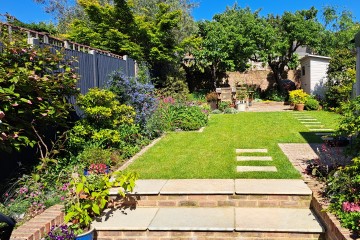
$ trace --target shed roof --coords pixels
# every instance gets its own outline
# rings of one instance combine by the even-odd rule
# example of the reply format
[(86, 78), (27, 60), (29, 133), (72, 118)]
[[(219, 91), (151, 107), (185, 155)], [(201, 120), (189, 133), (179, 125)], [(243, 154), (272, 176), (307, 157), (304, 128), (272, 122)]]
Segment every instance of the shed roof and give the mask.
[(355, 36), (355, 40), (354, 38), (355, 42), (355, 47), (360, 47), (360, 32), (358, 32)]
[(330, 57), (317, 55), (308, 54), (306, 55), (302, 58), (301, 57), (300, 61), (303, 61), (309, 58), (313, 58), (324, 59), (330, 60), (331, 59)]

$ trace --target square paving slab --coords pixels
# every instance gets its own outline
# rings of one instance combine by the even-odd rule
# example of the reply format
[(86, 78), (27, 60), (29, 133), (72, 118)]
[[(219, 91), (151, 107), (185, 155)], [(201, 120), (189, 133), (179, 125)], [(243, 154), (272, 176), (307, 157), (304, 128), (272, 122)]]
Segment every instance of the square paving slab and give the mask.
[(298, 118), (299, 121), (317, 121), (317, 119), (311, 118)]
[(218, 194), (230, 194), (234, 193), (234, 179), (180, 179), (178, 180), (168, 180), (166, 184), (165, 184), (159, 194)]
[(235, 194), (261, 194), (296, 195), (312, 195), (312, 191), (309, 188), (304, 182), (303, 180), (298, 180), (276, 179), (235, 179)]
[(161, 231), (169, 230), (180, 231), (234, 231), (234, 208), (160, 208), (150, 225), (148, 230)]
[(320, 122), (316, 122), (309, 121), (305, 122), (300, 122), (303, 124), (312, 124), (317, 125), (322, 123)]
[(333, 132), (321, 132), (319, 133), (315, 133), (315, 135), (320, 136), (324, 136), (333, 134)]
[(150, 224), (158, 210), (158, 208), (137, 208), (133, 210), (128, 209), (122, 210), (117, 209), (113, 211), (111, 210), (105, 210), (104, 215), (100, 218), (98, 218), (92, 222), (92, 226), (97, 230), (147, 230)]
[(236, 153), (266, 153), (269, 151), (266, 149), (236, 149)]
[(315, 129), (308, 129), (311, 131), (321, 131), (326, 132), (324, 131), (331, 132), (335, 130), (333, 129), (324, 129), (326, 128), (323, 129), (319, 128), (317, 129), (313, 128)]
[(275, 166), (237, 166), (237, 172), (276, 172), (277, 170)]
[(268, 156), (238, 156), (236, 157), (237, 161), (272, 161), (272, 157)]
[[(160, 191), (167, 181), (168, 180), (160, 180), (154, 179), (150, 179), (148, 180), (138, 180), (134, 183), (136, 183), (134, 190), (130, 193), (133, 194), (153, 195), (155, 195), (159, 194)], [(112, 188), (110, 191), (110, 195), (113, 195), (117, 194), (119, 188)]]
[(313, 214), (309, 209), (302, 209), (280, 208), (236, 208), (235, 213), (235, 219), (236, 231), (257, 231), (280, 232), (288, 232), (315, 233), (319, 233), (324, 232), (322, 227), (317, 220)]

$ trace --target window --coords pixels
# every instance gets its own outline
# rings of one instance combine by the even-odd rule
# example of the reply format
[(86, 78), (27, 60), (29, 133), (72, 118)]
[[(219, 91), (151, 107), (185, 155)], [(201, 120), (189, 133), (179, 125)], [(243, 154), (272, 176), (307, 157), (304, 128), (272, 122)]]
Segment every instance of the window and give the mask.
[(305, 76), (305, 66), (302, 66), (302, 76)]

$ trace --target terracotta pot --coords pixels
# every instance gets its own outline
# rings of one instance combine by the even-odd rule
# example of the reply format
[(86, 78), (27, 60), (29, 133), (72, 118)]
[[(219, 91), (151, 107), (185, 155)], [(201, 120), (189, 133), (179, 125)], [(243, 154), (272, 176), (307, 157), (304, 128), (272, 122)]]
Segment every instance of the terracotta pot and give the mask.
[(299, 111), (303, 111), (304, 109), (305, 104), (295, 104), (294, 110)]

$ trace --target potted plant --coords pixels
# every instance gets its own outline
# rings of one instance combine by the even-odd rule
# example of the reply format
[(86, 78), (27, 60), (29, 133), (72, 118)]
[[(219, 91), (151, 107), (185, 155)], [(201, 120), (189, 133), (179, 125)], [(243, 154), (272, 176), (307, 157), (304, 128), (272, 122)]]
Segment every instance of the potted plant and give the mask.
[(305, 102), (307, 101), (308, 96), (309, 95), (302, 90), (304, 89), (297, 89), (299, 90), (294, 90), (289, 92), (289, 100), (293, 105), (294, 103), (294, 110), (301, 111), (305, 110), (304, 109)]
[(112, 187), (119, 187), (119, 194), (125, 198), (126, 192), (131, 192), (135, 185), (135, 181), (139, 176), (135, 173), (122, 174), (121, 172), (116, 172), (112, 175), (105, 173), (98, 174), (94, 173), (86, 176), (85, 175), (73, 174), (72, 178), (69, 184), (65, 206), (65, 222), (70, 224), (70, 228), (75, 232), (77, 240), (89, 240), (93, 239), (93, 233), (94, 229), (91, 227), (91, 223), (94, 217), (99, 216), (106, 207), (109, 199), (109, 192)]
[(217, 109), (218, 95), (216, 92), (211, 92), (206, 95), (206, 99), (208, 103), (210, 106), (211, 110), (213, 110)]
[(65, 224), (63, 225), (57, 226), (52, 226), (49, 233), (48, 234), (45, 238), (45, 240), (60, 240), (58, 239), (65, 240), (73, 240), (76, 238), (74, 232), (68, 227), (69, 226)]

